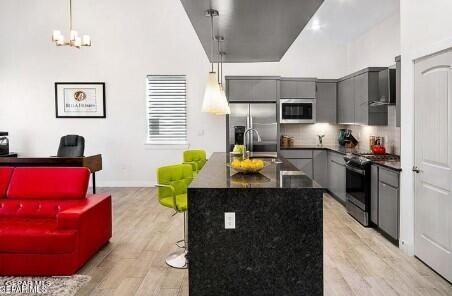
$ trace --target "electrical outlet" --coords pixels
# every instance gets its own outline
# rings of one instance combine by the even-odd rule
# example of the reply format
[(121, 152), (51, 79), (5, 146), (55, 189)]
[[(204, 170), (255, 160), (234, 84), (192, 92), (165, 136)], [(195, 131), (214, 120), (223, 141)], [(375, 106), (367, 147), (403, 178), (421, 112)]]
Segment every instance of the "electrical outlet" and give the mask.
[(234, 229), (236, 228), (235, 224), (235, 212), (225, 212), (225, 229)]

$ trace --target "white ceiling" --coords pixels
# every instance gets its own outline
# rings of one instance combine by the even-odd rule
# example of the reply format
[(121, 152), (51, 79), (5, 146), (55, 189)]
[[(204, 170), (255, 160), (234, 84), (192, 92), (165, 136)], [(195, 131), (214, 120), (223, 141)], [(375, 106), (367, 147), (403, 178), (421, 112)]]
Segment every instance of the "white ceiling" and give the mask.
[(380, 23), (387, 18), (399, 12), (400, 0), (326, 0), (315, 14), (308, 25), (306, 26), (305, 30), (310, 30), (314, 26), (320, 29), (314, 33), (321, 34), (331, 40), (341, 43), (347, 43), (355, 39), (371, 29), (371, 28)]

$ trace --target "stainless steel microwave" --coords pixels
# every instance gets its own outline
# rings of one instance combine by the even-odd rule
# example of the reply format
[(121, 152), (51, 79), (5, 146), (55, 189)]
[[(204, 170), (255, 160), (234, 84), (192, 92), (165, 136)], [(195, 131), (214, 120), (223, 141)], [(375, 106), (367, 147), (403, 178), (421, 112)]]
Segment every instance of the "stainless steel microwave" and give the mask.
[(280, 123), (316, 123), (316, 99), (280, 99)]

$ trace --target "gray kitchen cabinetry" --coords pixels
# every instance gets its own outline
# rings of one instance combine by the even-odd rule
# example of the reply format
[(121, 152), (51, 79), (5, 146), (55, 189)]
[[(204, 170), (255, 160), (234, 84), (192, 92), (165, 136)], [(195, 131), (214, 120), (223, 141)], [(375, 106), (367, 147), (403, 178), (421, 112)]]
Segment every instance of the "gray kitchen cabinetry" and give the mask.
[(378, 225), (378, 192), (379, 182), (378, 175), (379, 167), (376, 165), (372, 165), (371, 168), (371, 202), (370, 215), (370, 219), (373, 224)]
[(281, 78), (281, 92), (280, 94), (281, 98), (316, 98), (316, 83), (315, 78)]
[(337, 153), (328, 151), (328, 188), (331, 193), (337, 198), (345, 204), (346, 198), (346, 173), (345, 162), (342, 154)]
[(378, 99), (379, 97), (379, 71), (386, 69), (384, 68), (367, 68), (347, 76), (338, 82), (338, 93), (337, 110), (338, 123), (343, 124), (382, 125), (387, 125), (388, 117), (387, 106), (369, 106), (369, 103)]
[(337, 109), (337, 122), (340, 124), (350, 124), (355, 122), (355, 112), (354, 107), (355, 109), (354, 94), (354, 82), (353, 78), (347, 78), (349, 79), (342, 80), (338, 82), (338, 86)]
[(378, 228), (394, 240), (398, 240), (399, 236), (399, 174), (395, 172), (379, 167), (378, 198)]
[(325, 123), (337, 123), (337, 82), (334, 80), (317, 80), (317, 89), (316, 112), (316, 122)]
[(397, 56), (395, 59), (396, 63), (396, 127), (400, 127), (401, 125), (401, 56)]
[(226, 91), (228, 99), (231, 102), (276, 102), (279, 95), (279, 78), (271, 76), (267, 77), (255, 77), (233, 76), (226, 76)]
[(299, 150), (293, 149), (295, 150), (282, 150), (280, 151), (280, 155), (284, 157), (296, 167), (303, 172), (312, 179), (313, 177), (313, 151), (311, 150)]
[(313, 179), (319, 184), (323, 187), (326, 188), (328, 187), (328, 152), (325, 150), (313, 150)]

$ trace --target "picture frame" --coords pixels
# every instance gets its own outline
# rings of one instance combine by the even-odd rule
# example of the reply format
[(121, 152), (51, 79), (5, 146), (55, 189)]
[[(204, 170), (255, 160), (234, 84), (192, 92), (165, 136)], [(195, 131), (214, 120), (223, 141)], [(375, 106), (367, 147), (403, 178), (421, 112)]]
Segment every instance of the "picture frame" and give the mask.
[(106, 107), (105, 82), (55, 82), (55, 106), (56, 118), (106, 118)]

